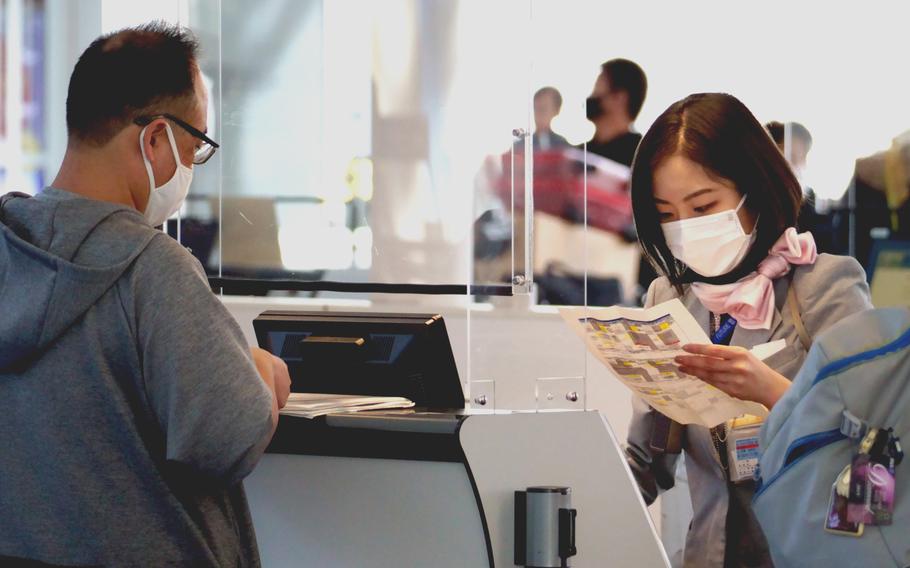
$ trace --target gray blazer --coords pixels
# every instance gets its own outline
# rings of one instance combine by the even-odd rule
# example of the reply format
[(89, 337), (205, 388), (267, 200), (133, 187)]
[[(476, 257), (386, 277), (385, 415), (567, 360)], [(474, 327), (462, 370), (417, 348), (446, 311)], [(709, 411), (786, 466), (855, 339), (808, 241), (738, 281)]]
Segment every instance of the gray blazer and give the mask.
[[(686, 465), (694, 514), (687, 537), (684, 563), (685, 567), (772, 566), (766, 543), (751, 509), (752, 486), (732, 485), (727, 482), (708, 428), (689, 424), (684, 429), (682, 445), (686, 455)], [(793, 285), (799, 314), (811, 338), (845, 317), (872, 307), (864, 271), (858, 262), (850, 257), (821, 254), (814, 265), (794, 267), (792, 277), (786, 276), (775, 281), (775, 310), (770, 330), (735, 329), (730, 345), (749, 348), (773, 340), (786, 339), (787, 347), (764, 361), (772, 368), (792, 380), (800, 368), (807, 354), (801, 343), (788, 304), (788, 287)], [(650, 448), (649, 442), (655, 411), (639, 398), (633, 397), (633, 415), (628, 436), (627, 457), (646, 501), (652, 503), (660, 492), (673, 487), (678, 454), (658, 454)], [(648, 307), (679, 296), (666, 278), (659, 278), (650, 285), (646, 300)], [(681, 300), (707, 333), (709, 328), (709, 312), (686, 286)], [(741, 544), (731, 546), (731, 557), (724, 564), (728, 537)]]

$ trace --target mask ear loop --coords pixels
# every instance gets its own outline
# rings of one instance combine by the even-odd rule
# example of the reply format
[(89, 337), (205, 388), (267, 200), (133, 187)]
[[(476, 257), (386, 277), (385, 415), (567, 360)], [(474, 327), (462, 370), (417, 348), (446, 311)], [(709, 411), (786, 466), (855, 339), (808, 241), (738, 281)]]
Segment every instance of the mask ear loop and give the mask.
[(738, 216), (738, 212), (743, 206), (748, 196), (749, 195), (743, 195), (743, 196), (736, 208), (734, 209), (734, 213), (736, 213), (736, 219), (741, 231), (743, 235), (748, 235), (753, 237), (753, 241), (754, 243), (754, 238), (760, 217), (760, 213), (756, 218), (751, 233), (746, 233)]
[(747, 194), (744, 194), (734, 211), (737, 213), (741, 209), (745, 202), (747, 198)]
[[(143, 141), (145, 132), (149, 126), (145, 126), (140, 133), (140, 148), (150, 182), (150, 186), (152, 190), (157, 189), (154, 181), (154, 177), (151, 165), (146, 155)], [(181, 167), (186, 168), (181, 162), (174, 135), (172, 130), (169, 124), (165, 123), (165, 128), (171, 149), (174, 156), (177, 169)]]
[(148, 127), (146, 125), (141, 131), (139, 136), (140, 150), (147, 173), (150, 187), (149, 194), (151, 197), (151, 194), (156, 188), (154, 177), (151, 165), (145, 152), (144, 143), (144, 135)]
[(171, 148), (174, 155), (176, 165), (178, 168), (183, 165), (180, 160), (179, 153), (176, 145), (175, 138), (173, 134), (172, 130), (169, 124), (165, 123), (166, 132), (168, 137)]

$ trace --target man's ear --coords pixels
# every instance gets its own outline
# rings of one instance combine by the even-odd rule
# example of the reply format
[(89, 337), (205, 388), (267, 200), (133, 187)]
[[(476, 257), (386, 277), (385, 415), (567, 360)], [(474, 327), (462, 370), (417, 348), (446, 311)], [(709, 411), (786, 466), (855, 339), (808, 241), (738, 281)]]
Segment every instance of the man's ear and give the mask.
[(157, 158), (156, 151), (160, 149), (162, 144), (168, 143), (166, 140), (165, 124), (164, 120), (156, 119), (147, 126), (144, 133), (142, 142), (145, 150), (146, 156), (151, 163), (155, 163)]
[(629, 93), (626, 91), (618, 91), (614, 93), (617, 102), (623, 109), (628, 109)]

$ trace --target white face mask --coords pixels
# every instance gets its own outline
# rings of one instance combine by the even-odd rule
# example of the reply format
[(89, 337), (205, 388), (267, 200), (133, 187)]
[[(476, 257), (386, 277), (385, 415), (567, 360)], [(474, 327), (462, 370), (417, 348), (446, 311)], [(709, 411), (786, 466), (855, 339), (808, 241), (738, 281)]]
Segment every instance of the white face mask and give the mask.
[(668, 247), (674, 257), (702, 276), (711, 277), (726, 274), (736, 267), (747, 254), (757, 235), (755, 230), (750, 234), (745, 234), (737, 213), (746, 200), (745, 195), (735, 209), (723, 211), (719, 213), (661, 224)]
[(140, 132), (140, 147), (143, 159), (148, 175), (150, 191), (148, 203), (144, 212), (144, 216), (152, 226), (162, 225), (166, 220), (179, 210), (188, 193), (193, 175), (193, 169), (182, 164), (170, 125), (165, 124), (167, 136), (177, 165), (174, 175), (164, 184), (156, 187), (151, 165), (145, 154), (143, 139), (147, 126)]

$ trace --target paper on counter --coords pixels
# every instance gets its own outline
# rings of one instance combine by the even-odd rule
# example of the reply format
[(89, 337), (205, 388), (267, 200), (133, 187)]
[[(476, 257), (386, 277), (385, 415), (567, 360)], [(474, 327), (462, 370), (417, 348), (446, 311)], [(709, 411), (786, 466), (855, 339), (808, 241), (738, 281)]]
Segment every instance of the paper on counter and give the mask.
[(313, 418), (329, 414), (346, 413), (370, 410), (411, 408), (415, 405), (413, 401), (402, 397), (389, 397), (362, 395), (348, 395), (313, 393), (291, 393), (285, 406), (279, 414), (307, 418)]
[[(609, 369), (624, 385), (658, 411), (681, 424), (696, 424), (708, 427), (714, 427), (730, 419), (746, 414), (765, 417), (769, 411), (761, 404), (737, 399), (693, 376), (680, 372), (673, 358), (684, 353), (681, 346), (690, 343), (709, 344), (710, 340), (691, 314), (677, 298), (649, 308), (628, 308), (615, 306), (606, 308), (560, 308), (560, 314), (573, 331), (584, 340), (589, 351)], [(766, 344), (774, 347), (760, 346), (759, 353), (766, 357), (783, 347), (775, 345), (783, 340)]]

